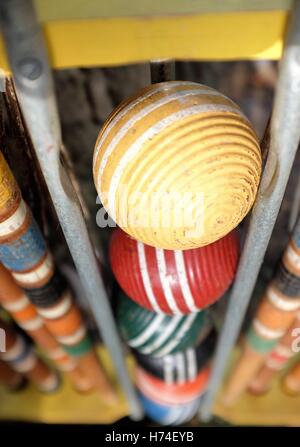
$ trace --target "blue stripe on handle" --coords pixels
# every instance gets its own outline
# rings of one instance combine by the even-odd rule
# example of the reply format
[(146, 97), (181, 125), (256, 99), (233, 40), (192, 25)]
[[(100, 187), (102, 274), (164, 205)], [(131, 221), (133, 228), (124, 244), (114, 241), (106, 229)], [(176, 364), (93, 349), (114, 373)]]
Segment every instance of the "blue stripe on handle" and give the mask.
[(18, 272), (24, 271), (33, 268), (42, 258), (46, 252), (46, 244), (37, 224), (33, 218), (28, 229), (28, 230), (16, 240), (12, 242), (6, 243), (0, 245), (0, 259), (4, 266), (11, 270)]

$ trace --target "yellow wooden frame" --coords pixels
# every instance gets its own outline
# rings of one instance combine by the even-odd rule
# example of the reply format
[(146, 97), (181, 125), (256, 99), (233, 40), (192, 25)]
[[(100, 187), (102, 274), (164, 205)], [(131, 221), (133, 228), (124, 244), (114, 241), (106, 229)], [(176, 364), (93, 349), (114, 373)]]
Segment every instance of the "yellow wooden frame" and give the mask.
[[(288, 16), (288, 10), (277, 10), (273, 11), (264, 11), (209, 13), (192, 15), (179, 15), (139, 17), (103, 17), (91, 19), (50, 20), (43, 23), (44, 31), (49, 50), (52, 67), (61, 69), (75, 67), (109, 66), (127, 64), (161, 58), (175, 58), (181, 60), (206, 60), (279, 59), (282, 51), (282, 44)], [(8, 67), (2, 40), (0, 38), (0, 67), (7, 69)]]

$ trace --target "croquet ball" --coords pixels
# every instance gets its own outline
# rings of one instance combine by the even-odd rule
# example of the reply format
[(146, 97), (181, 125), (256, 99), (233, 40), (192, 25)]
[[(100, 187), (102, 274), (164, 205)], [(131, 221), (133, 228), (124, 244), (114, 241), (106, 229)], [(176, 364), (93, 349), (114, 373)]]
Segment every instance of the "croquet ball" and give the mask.
[(261, 153), (257, 137), (249, 121), (235, 103), (214, 89), (192, 82), (176, 81), (152, 85), (140, 91), (123, 103), (109, 116), (98, 137), (94, 150), (93, 171), (95, 185), (101, 201), (111, 218), (131, 236), (151, 246), (168, 249), (187, 249), (201, 247), (221, 238), (237, 226), (251, 208), (255, 198), (261, 173)]
[(110, 243), (110, 259), (113, 272), (119, 284), (126, 294), (140, 305), (158, 313), (177, 314), (185, 314), (198, 311), (212, 304), (222, 296), (233, 280), (237, 266), (239, 251), (239, 242), (236, 229), (223, 238), (207, 246), (192, 250), (179, 251), (165, 250), (151, 247), (135, 240), (118, 228), (113, 232)]
[(172, 405), (160, 404), (151, 399), (147, 397), (141, 392), (139, 392), (139, 398), (145, 413), (149, 418), (161, 425), (169, 426), (182, 424), (189, 421), (195, 415), (199, 408), (200, 404), (200, 398), (199, 398), (192, 402), (183, 405)]
[(193, 313), (186, 316), (170, 316), (162, 314), (157, 314), (146, 309), (140, 306), (126, 296), (125, 294), (121, 293), (118, 298), (117, 309), (117, 320), (121, 333), (127, 344), (142, 353), (157, 357), (161, 357), (170, 354), (195, 346), (203, 340), (211, 329), (212, 323), (209, 314), (205, 310), (197, 313)]
[(200, 397), (206, 390), (210, 374), (210, 367), (206, 366), (197, 374), (196, 378), (192, 381), (179, 384), (169, 384), (162, 380), (149, 374), (137, 365), (135, 379), (137, 388), (145, 395), (150, 398), (161, 404), (176, 405), (188, 403)]
[(202, 342), (195, 348), (189, 348), (184, 351), (158, 358), (148, 355), (141, 354), (137, 351), (133, 351), (135, 358), (139, 366), (152, 375), (162, 380), (168, 384), (179, 384), (195, 380), (198, 373), (207, 363), (209, 361), (213, 354), (216, 338), (216, 333), (213, 329)]

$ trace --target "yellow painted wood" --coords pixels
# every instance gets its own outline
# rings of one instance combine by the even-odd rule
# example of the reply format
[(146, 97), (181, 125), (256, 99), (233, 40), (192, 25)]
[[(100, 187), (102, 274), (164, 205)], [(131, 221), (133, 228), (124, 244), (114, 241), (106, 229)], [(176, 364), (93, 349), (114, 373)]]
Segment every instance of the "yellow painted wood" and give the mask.
[[(224, 389), (221, 390), (214, 408), (214, 414), (230, 423), (237, 425), (285, 426), (300, 426), (300, 396), (291, 396), (285, 393), (282, 388), (282, 376), (286, 374), (286, 369), (275, 378), (271, 390), (266, 394), (259, 396), (254, 396), (247, 392), (243, 394), (237, 403), (231, 407), (225, 407), (222, 403), (222, 397)], [(238, 348), (233, 354), (231, 364), (234, 364), (238, 354)]]
[(154, 247), (175, 250), (191, 249), (207, 245), (223, 237), (236, 227), (249, 211), (254, 203), (261, 172), (261, 156), (258, 141), (250, 123), (232, 101), (215, 90), (199, 84), (190, 82), (167, 82), (147, 87), (121, 104), (108, 119), (101, 130), (95, 147), (93, 171), (95, 185), (102, 203), (114, 221), (125, 231), (136, 239)]
[(91, 0), (52, 0), (34, 0), (34, 2), (38, 16), (41, 21), (60, 20), (87, 19), (105, 17), (132, 17), (173, 15), (234, 12), (239, 11), (259, 11), (282, 10), (289, 10), (292, 4), (292, 0), (162, 0), (111, 0), (107, 1)]
[[(65, 376), (63, 379), (63, 384), (59, 391), (51, 395), (40, 393), (31, 385), (24, 390), (16, 393), (10, 393), (0, 386), (0, 420), (13, 420), (52, 423), (67, 423), (71, 424), (84, 423), (110, 424), (128, 415), (129, 410), (125, 397), (117, 383), (114, 370), (108, 353), (106, 349), (102, 347), (99, 350), (100, 357), (105, 368), (117, 388), (119, 400), (117, 404), (112, 405), (108, 405), (102, 400), (100, 395), (96, 392), (89, 394), (81, 394), (75, 391)], [(133, 369), (133, 363), (132, 359), (128, 359), (131, 372)]]
[[(124, 396), (119, 389), (120, 402), (112, 407), (105, 405), (96, 393), (84, 395), (73, 391), (69, 382), (64, 379), (64, 384), (60, 391), (52, 395), (43, 394), (37, 391), (31, 385), (23, 391), (16, 393), (9, 393), (0, 386), (0, 420), (15, 420), (32, 422), (89, 424), (110, 424), (123, 417), (128, 416), (129, 412)], [(221, 398), (217, 400), (214, 410), (215, 415), (232, 424), (245, 425), (300, 426), (300, 414), (299, 409), (300, 397), (292, 397), (283, 392), (281, 386), (281, 377), (279, 376), (275, 381), (270, 392), (260, 397), (256, 397), (246, 393), (233, 408), (226, 408), (221, 403)], [(105, 348), (100, 348), (99, 351), (101, 359), (110, 376), (116, 382), (115, 376), (109, 356)], [(131, 356), (128, 360), (132, 374), (134, 370), (134, 362)], [(232, 357), (232, 361), (236, 360), (237, 350)]]
[[(281, 57), (283, 39), (288, 13), (288, 11), (279, 11), (245, 12), (234, 12), (221, 14), (183, 15), (164, 17), (135, 17), (87, 19), (77, 20), (55, 20), (44, 23), (44, 31), (49, 50), (52, 67), (60, 68), (120, 65), (160, 58), (174, 58), (184, 60), (223, 60), (246, 59), (277, 59)], [(7, 69), (8, 67), (3, 48), (3, 42), (0, 40), (0, 67)]]

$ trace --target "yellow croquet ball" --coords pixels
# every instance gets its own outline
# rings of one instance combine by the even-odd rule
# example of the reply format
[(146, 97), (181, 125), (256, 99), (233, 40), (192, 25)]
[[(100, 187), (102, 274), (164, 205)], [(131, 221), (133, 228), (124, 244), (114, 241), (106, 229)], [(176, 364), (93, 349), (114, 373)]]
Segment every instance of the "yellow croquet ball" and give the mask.
[(99, 135), (94, 150), (93, 170), (94, 180), (100, 199), (111, 218), (125, 231), (134, 238), (154, 247), (177, 250), (191, 249), (209, 244), (224, 236), (239, 224), (253, 206), (261, 174), (261, 153), (257, 137), (249, 121), (235, 103), (214, 89), (194, 82), (172, 81), (149, 86), (121, 104), (108, 118)]

